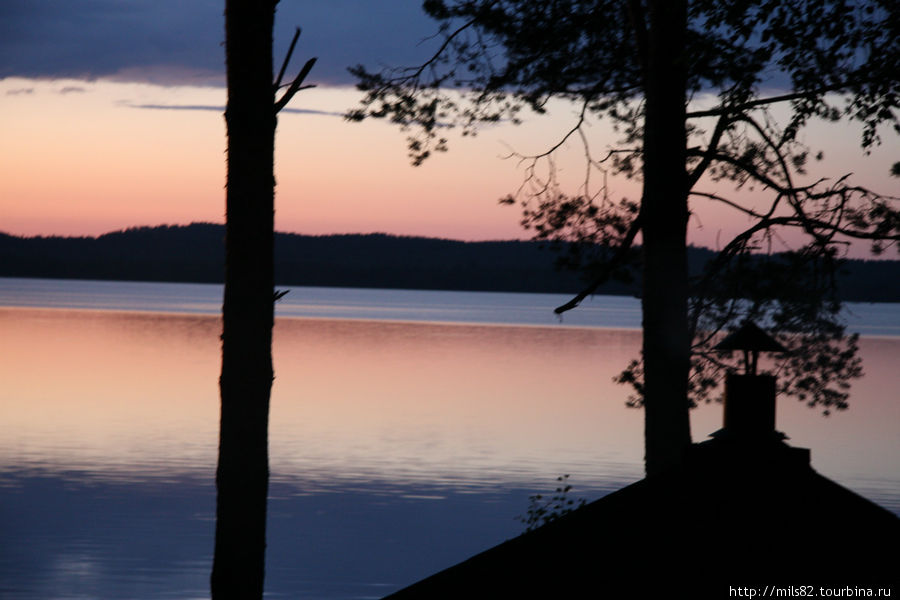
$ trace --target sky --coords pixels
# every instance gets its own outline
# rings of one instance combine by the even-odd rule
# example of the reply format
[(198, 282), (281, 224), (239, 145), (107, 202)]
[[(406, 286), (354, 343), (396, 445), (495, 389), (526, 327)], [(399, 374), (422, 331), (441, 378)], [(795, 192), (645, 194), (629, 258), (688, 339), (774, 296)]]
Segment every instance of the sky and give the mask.
[[(133, 226), (224, 221), (225, 165), (223, 7), (221, 0), (2, 0), (0, 10), (0, 231), (17, 235), (96, 235)], [(276, 17), (274, 61), (279, 64), (296, 26), (303, 28), (292, 67), (295, 72), (311, 55), (320, 58), (307, 81), (318, 87), (300, 92), (279, 119), (276, 156), (276, 229), (311, 234), (383, 232), (471, 240), (528, 238), (519, 224), (520, 210), (496, 202), (523, 184), (524, 164), (509, 155), (538, 153), (553, 145), (576, 120), (574, 107), (553, 103), (547, 116), (527, 115), (522, 125), (501, 124), (481, 130), (477, 138), (450, 136), (450, 150), (414, 168), (407, 157), (405, 135), (395, 126), (381, 122), (349, 123), (341, 116), (362, 98), (346, 68), (361, 63), (371, 67), (421, 64), (435, 46), (437, 29), (414, 0), (332, 0), (325, 2), (281, 0)], [(809, 176), (854, 174), (854, 181), (883, 193), (900, 195), (900, 180), (888, 177), (890, 165), (900, 157), (898, 136), (886, 133), (885, 143), (867, 158), (859, 148), (859, 131), (850, 126), (813, 123), (804, 133), (811, 146), (823, 149), (826, 158)], [(748, 222), (700, 201), (692, 206), (691, 243), (719, 248)], [(563, 182), (574, 193), (584, 171), (580, 146), (572, 141), (556, 157)], [(607, 123), (594, 123), (588, 131), (593, 149), (613, 147), (617, 139)], [(611, 196), (639, 199), (639, 182), (613, 178), (608, 181)], [(864, 256), (865, 249), (858, 245), (853, 254)], [(722, 191), (710, 183), (705, 191)]]

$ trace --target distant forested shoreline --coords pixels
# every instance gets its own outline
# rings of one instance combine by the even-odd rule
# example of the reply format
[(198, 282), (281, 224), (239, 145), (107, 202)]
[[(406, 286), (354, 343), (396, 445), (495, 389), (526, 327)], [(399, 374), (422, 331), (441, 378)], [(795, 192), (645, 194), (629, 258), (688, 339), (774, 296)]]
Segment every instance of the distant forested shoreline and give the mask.
[[(581, 274), (555, 267), (558, 254), (546, 244), (530, 241), (498, 241), (472, 242), (381, 234), (354, 234), (317, 236), (276, 233), (275, 268), (277, 285), (492, 291), (577, 293), (585, 284)], [(94, 237), (21, 237), (0, 233), (0, 277), (58, 278), (213, 283), (222, 283), (224, 268), (224, 225), (196, 223), (184, 226), (138, 227)], [(847, 260), (838, 279), (839, 296), (846, 301), (900, 302), (900, 260)], [(639, 283), (612, 281), (598, 288), (597, 294), (632, 295), (639, 293)], [(709, 249), (689, 248), (690, 270), (696, 273), (716, 254)]]

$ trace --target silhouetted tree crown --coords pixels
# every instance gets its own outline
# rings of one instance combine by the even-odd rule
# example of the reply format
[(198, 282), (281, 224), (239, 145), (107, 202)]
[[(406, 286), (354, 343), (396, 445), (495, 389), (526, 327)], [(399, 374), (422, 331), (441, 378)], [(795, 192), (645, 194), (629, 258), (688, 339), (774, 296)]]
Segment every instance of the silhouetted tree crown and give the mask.
[[(577, 101), (585, 114), (609, 117), (627, 127), (639, 126), (641, 113), (631, 103), (642, 99), (645, 91), (644, 67), (648, 41), (646, 18), (650, 2), (637, 0), (549, 1), (542, 2), (483, 0), (452, 2), (425, 0), (423, 10), (439, 22), (440, 49), (422, 65), (371, 72), (361, 65), (350, 69), (368, 94), (363, 108), (352, 112), (350, 118), (388, 117), (408, 127), (419, 126), (422, 130), (410, 139), (413, 159), (419, 162), (435, 150), (446, 150), (447, 139), (439, 135), (446, 126), (461, 126), (472, 134), (480, 123), (509, 119), (516, 123), (524, 106), (542, 114), (552, 97)], [(879, 142), (879, 126), (888, 121), (897, 129), (897, 80), (900, 31), (898, 8), (889, 0), (844, 0), (783, 2), (779, 0), (693, 0), (688, 2), (683, 61), (686, 71), (686, 89), (689, 95), (717, 94), (720, 106), (710, 111), (699, 111), (691, 118), (734, 112), (779, 101), (791, 103), (793, 115), (783, 132), (789, 138), (813, 116), (835, 119), (846, 115), (863, 123), (863, 147)], [(461, 91), (459, 102), (445, 92), (451, 88)]]
[[(544, 153), (524, 157), (527, 178), (520, 189), (501, 202), (522, 205), (524, 225), (539, 239), (575, 242), (568, 262), (591, 269), (596, 281), (557, 312), (571, 309), (605, 280), (639, 267), (643, 272), (644, 346), (641, 360), (633, 362), (619, 378), (634, 387), (633, 403), (645, 405), (648, 473), (672, 462), (690, 437), (687, 410), (692, 403), (708, 399), (722, 372), (734, 365), (710, 349), (718, 335), (749, 317), (772, 329), (791, 353), (777, 364), (782, 390), (826, 411), (846, 406), (848, 381), (861, 374), (854, 337), (845, 337), (834, 289), (834, 274), (849, 240), (867, 240), (876, 254), (900, 238), (898, 200), (853, 184), (845, 173), (816, 181), (804, 181), (808, 159), (821, 157), (801, 142), (799, 132), (812, 119), (859, 121), (863, 152), (900, 130), (896, 111), (900, 100), (900, 8), (892, 1), (809, 0), (794, 2), (771, 0), (456, 0), (426, 0), (422, 7), (439, 25), (435, 51), (419, 65), (372, 72), (360, 65), (351, 69), (366, 95), (361, 107), (347, 114), (350, 119), (387, 118), (409, 133), (409, 152), (414, 165), (447, 148), (450, 128), (474, 135), (480, 126), (505, 121), (518, 124), (528, 113), (543, 115), (554, 98), (571, 102), (573, 122)], [(722, 203), (747, 216), (748, 228), (726, 244), (700, 277), (689, 277), (684, 264), (690, 201)], [(553, 167), (553, 152), (570, 139), (584, 143), (585, 180), (575, 193), (563, 189)], [(645, 186), (640, 202), (613, 198), (604, 184), (607, 172), (640, 178)], [(600, 151), (587, 126), (598, 118), (611, 120), (621, 138)], [(777, 257), (771, 249), (784, 250), (780, 230), (801, 231), (804, 242)], [(754, 189), (768, 199), (766, 205), (721, 190), (725, 181), (736, 191)], [(639, 235), (643, 242), (640, 255), (632, 248)]]

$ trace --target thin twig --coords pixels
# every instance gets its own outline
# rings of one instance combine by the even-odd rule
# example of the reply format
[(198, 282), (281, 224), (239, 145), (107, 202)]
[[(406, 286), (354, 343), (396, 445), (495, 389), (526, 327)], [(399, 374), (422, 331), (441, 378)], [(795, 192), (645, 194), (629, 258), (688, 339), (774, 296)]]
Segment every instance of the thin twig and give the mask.
[(476, 23), (476, 19), (473, 18), (462, 25), (450, 34), (446, 36), (444, 41), (437, 51), (433, 53), (429, 59), (417, 67), (413, 67), (401, 70), (394, 70), (393, 73), (407, 73), (388, 80), (389, 85), (395, 85), (401, 82), (416, 82), (423, 72), (430, 67), (440, 58), (444, 51), (458, 35)]
[(281, 67), (274, 85), (275, 90), (279, 89), (282, 80), (287, 67), (289, 63), (299, 37), (301, 33), (301, 28), (298, 26), (295, 31), (294, 35)]
[(316, 86), (313, 85), (300, 86), (310, 71), (317, 60), (317, 58), (313, 57), (306, 63), (280, 100), (275, 103), (274, 109), (276, 113), (283, 109), (297, 92), (301, 89), (308, 89)]

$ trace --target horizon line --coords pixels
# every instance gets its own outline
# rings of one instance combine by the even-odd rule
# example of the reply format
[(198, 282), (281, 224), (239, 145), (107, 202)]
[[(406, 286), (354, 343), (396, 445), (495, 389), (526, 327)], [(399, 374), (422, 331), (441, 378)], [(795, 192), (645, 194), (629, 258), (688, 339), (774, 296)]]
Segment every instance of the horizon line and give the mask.
[[(382, 236), (398, 238), (443, 241), (468, 244), (489, 243), (510, 243), (514, 242), (543, 244), (566, 243), (562, 241), (526, 239), (520, 238), (496, 238), (473, 240), (416, 234), (391, 233), (384, 231), (329, 233), (321, 234), (305, 233), (294, 231), (275, 230), (275, 234), (292, 235), (317, 238), (330, 237), (369, 236)], [(208, 221), (193, 221), (187, 224), (165, 223), (154, 225), (137, 225), (108, 231), (94, 235), (71, 235), (49, 234), (20, 235), (0, 230), (0, 236), (5, 236), (27, 240), (55, 238), (64, 239), (89, 239), (96, 240), (105, 236), (124, 233), (144, 229), (183, 228), (194, 226), (212, 226), (225, 228), (225, 224)], [(888, 258), (882, 255), (864, 258), (844, 257), (845, 260), (892, 262), (900, 262), (900, 258)], [(715, 253), (720, 252), (707, 246), (688, 243), (687, 248), (704, 250)], [(640, 248), (641, 244), (635, 244), (635, 248)]]

